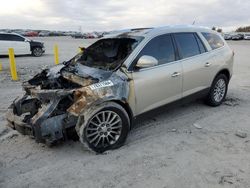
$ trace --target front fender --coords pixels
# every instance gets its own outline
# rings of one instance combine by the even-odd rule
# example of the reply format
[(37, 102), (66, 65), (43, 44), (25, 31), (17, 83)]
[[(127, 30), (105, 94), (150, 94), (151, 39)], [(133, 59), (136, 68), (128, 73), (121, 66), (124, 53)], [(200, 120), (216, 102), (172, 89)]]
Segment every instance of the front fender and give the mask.
[(106, 83), (108, 82), (108, 84), (102, 84), (102, 82), (78, 89), (74, 91), (74, 103), (67, 111), (75, 116), (79, 116), (83, 114), (84, 112), (85, 111), (98, 105), (106, 101), (116, 100), (121, 101), (127, 102), (128, 101), (129, 91), (129, 86), (128, 82), (121, 79), (115, 78), (114, 78), (107, 81), (103, 81)]

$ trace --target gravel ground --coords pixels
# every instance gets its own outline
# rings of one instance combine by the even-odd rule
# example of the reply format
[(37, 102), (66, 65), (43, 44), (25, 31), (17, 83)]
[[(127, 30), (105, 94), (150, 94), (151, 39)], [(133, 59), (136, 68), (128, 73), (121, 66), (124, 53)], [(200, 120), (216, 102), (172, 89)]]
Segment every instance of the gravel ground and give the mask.
[[(4, 116), (7, 107), (15, 97), (22, 94), (21, 82), (11, 82), (8, 70), (8, 58), (0, 58), (3, 63), (4, 70), (0, 74), (0, 187), (120, 187), (169, 187), (173, 188), (192, 187), (202, 188), (211, 187), (230, 187), (243, 188), (250, 187), (250, 89), (250, 41), (229, 41), (230, 46), (235, 50), (235, 58), (234, 75), (230, 83), (227, 99), (220, 107), (214, 108), (204, 105), (202, 101), (196, 101), (176, 108), (162, 109), (137, 120), (136, 125), (129, 135), (126, 144), (119, 149), (100, 155), (96, 155), (88, 151), (78, 142), (68, 141), (51, 148), (37, 143), (32, 139), (6, 127), (6, 122)], [(27, 79), (46, 66), (53, 66), (53, 44), (59, 44), (60, 61), (64, 61), (76, 54), (79, 46), (88, 46), (94, 40), (82, 40), (63, 37), (58, 38), (38, 38), (46, 43), (46, 54), (38, 58), (27, 56), (17, 57), (16, 62), (21, 80)]]

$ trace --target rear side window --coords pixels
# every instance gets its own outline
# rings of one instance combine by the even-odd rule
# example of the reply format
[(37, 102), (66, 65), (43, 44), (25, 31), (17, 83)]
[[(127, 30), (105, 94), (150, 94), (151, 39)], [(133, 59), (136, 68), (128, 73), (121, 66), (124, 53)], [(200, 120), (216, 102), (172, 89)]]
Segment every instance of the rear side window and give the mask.
[(164, 35), (158, 36), (157, 36), (147, 43), (146, 45), (139, 54), (137, 58), (136, 57), (137, 62), (138, 60), (141, 56), (146, 55), (151, 56), (157, 59), (159, 65), (175, 61), (175, 52), (171, 37), (169, 34)]
[(197, 42), (200, 50), (200, 53), (205, 53), (207, 51), (204, 45), (199, 36), (195, 35), (196, 37)]
[(186, 58), (200, 54), (200, 49), (198, 45), (198, 43), (196, 37), (194, 33), (176, 33), (175, 35), (174, 33), (175, 40), (180, 54), (181, 58)]
[(0, 34), (0, 40), (4, 40), (4, 38), (3, 34)]
[(206, 39), (213, 50), (221, 47), (224, 46), (224, 43), (222, 39), (217, 34), (209, 33), (202, 33), (202, 34)]

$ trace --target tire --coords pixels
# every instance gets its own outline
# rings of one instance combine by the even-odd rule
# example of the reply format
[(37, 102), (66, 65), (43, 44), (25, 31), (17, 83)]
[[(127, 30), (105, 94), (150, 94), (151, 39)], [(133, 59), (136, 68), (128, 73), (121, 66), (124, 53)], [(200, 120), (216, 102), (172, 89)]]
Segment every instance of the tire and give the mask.
[(216, 76), (212, 84), (208, 95), (206, 99), (206, 103), (210, 106), (214, 106), (213, 107), (221, 105), (221, 104), (224, 100), (227, 94), (228, 87), (228, 83), (229, 81), (226, 75), (222, 74), (220, 74)]
[(102, 153), (108, 150), (116, 149), (120, 147), (125, 143), (130, 127), (130, 120), (128, 115), (126, 111), (119, 104), (112, 102), (108, 102), (101, 105), (94, 111), (87, 116), (91, 118), (86, 119), (82, 126), (81, 124), (79, 133), (80, 141), (85, 145), (91, 150), (98, 153)]
[(38, 57), (42, 56), (43, 52), (42, 48), (40, 47), (34, 47), (32, 50), (32, 55), (36, 57)]

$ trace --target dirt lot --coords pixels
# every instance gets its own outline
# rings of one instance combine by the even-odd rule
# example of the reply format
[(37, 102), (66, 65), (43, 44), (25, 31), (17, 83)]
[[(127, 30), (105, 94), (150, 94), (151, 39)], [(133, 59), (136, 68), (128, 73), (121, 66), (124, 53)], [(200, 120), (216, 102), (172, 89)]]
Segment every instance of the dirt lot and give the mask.
[[(166, 187), (177, 188), (190, 187), (194, 188), (219, 187), (250, 187), (250, 73), (250, 41), (236, 41), (228, 43), (236, 52), (235, 59), (234, 75), (231, 81), (227, 98), (223, 105), (216, 108), (208, 107), (201, 101), (193, 102), (183, 106), (161, 111), (155, 116), (150, 116), (140, 119), (130, 133), (126, 145), (117, 150), (101, 155), (96, 155), (83, 148), (80, 142), (68, 141), (55, 147), (49, 148), (42, 144), (38, 144), (27, 136), (20, 135), (15, 131), (6, 128), (6, 122), (4, 116), (7, 107), (15, 97), (22, 94), (20, 82), (11, 82), (8, 70), (8, 58), (0, 58), (3, 63), (4, 71), (0, 72), (0, 187), (123, 187)], [(78, 46), (86, 46), (93, 41), (65, 38), (41, 38), (45, 43), (47, 51), (45, 55), (39, 58), (27, 56), (15, 58), (21, 80), (27, 79), (47, 65), (53, 65), (52, 47), (55, 42), (59, 45), (60, 61), (66, 60), (76, 54)], [(241, 138), (235, 135), (238, 130), (249, 135), (245, 138)]]

